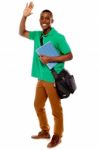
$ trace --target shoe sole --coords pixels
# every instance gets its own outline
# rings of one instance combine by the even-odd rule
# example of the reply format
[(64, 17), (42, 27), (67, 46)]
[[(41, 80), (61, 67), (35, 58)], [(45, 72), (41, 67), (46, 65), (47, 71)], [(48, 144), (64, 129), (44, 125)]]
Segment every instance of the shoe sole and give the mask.
[(59, 140), (61, 141), (57, 144), (52, 146), (48, 145), (47, 144), (47, 148), (52, 148), (57, 146), (63, 141)]
[(50, 139), (50, 137), (30, 137), (33, 139)]

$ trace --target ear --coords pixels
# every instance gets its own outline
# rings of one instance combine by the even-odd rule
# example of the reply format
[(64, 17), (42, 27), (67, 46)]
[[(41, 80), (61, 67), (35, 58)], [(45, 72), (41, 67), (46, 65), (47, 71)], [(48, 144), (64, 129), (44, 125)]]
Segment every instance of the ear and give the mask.
[(53, 17), (51, 20), (51, 23), (55, 22), (54, 21)]

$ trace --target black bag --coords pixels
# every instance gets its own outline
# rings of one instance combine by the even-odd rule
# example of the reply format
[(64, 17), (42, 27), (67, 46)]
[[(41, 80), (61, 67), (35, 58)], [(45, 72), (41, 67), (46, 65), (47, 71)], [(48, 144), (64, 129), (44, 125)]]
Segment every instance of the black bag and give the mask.
[(76, 85), (75, 80), (73, 75), (70, 75), (70, 74), (67, 70), (63, 69), (58, 75), (57, 73), (53, 68), (51, 71), (55, 79), (55, 83), (56, 89), (58, 94), (61, 99), (69, 97), (71, 93), (73, 94), (76, 89)]

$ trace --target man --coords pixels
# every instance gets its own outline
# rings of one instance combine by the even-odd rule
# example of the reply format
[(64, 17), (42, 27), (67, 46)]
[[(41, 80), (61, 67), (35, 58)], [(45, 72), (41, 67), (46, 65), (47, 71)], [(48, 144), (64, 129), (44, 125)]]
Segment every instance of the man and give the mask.
[[(66, 41), (64, 36), (56, 31), (55, 29), (51, 27), (51, 25), (53, 22), (53, 15), (51, 11), (49, 10), (43, 10), (40, 15), (40, 23), (42, 30), (43, 31), (27, 31), (25, 27), (25, 25), (27, 17), (31, 15), (31, 12), (34, 6), (34, 5), (31, 1), (28, 6), (28, 4), (27, 4), (25, 9), (24, 10), (22, 18), (20, 24), (19, 33), (20, 35), (29, 39), (34, 40), (34, 51), (32, 69), (32, 76), (38, 78), (38, 82), (37, 82), (35, 98), (34, 102), (34, 106), (38, 117), (41, 130), (37, 135), (33, 135), (32, 138), (35, 139), (39, 139), (43, 138), (44, 139), (48, 139), (50, 138), (50, 134), (49, 132), (50, 128), (48, 123), (46, 114), (44, 106), (47, 99), (48, 97), (50, 102), (52, 110), (52, 113), (54, 117), (54, 128), (53, 135), (51, 140), (48, 144), (47, 147), (51, 148), (59, 144), (61, 141), (62, 136), (63, 132), (63, 113), (60, 99), (56, 91), (56, 89), (54, 85), (54, 78), (51, 72), (47, 66), (46, 64), (50, 62), (58, 62), (56, 66), (53, 68), (59, 73), (64, 67), (64, 61), (66, 61), (71, 60), (73, 56), (72, 55), (70, 48)], [(60, 54), (60, 56), (49, 57), (47, 56), (38, 56), (37, 52), (36, 54), (36, 49), (40, 47), (40, 41), (41, 35), (43, 38), (43, 44), (48, 43), (46, 42), (51, 41), (54, 46), (56, 47)]]

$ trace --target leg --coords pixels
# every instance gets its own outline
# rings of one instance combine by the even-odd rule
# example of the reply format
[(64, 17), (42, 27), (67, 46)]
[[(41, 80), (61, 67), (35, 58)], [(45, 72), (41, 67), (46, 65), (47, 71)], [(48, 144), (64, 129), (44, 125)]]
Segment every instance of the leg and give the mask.
[(42, 81), (38, 81), (36, 89), (35, 99), (34, 102), (34, 106), (39, 120), (40, 128), (43, 130), (49, 131), (49, 127), (46, 115), (45, 108), (44, 108), (46, 100), (47, 100), (47, 95), (45, 90), (42, 84)]
[(54, 135), (59, 135), (57, 136), (62, 137), (63, 129), (63, 112), (60, 99), (56, 91), (56, 88), (54, 87), (54, 83), (44, 82), (44, 87), (45, 85), (46, 92), (49, 98), (52, 110), (52, 113), (54, 117)]

